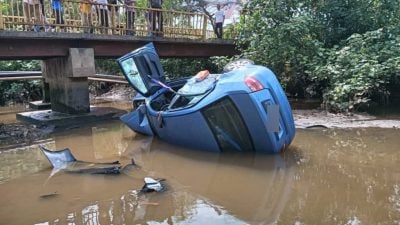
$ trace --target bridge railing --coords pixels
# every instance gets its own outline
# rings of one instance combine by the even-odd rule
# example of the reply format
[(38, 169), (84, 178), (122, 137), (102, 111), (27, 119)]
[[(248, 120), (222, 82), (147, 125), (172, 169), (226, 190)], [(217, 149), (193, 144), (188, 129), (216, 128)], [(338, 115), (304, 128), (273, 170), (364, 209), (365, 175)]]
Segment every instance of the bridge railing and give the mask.
[(88, 0), (81, 1), (71, 0), (66, 0), (62, 1), (62, 10), (55, 10), (52, 1), (42, 0), (25, 0), (34, 4), (29, 4), (22, 1), (24, 0), (0, 0), (0, 29), (8, 30), (21, 31), (52, 32), (83, 33), (88, 33), (112, 35), (156, 36), (165, 37), (199, 39), (215, 38), (211, 23), (206, 15), (202, 13), (193, 13), (150, 8), (131, 7), (124, 4), (99, 4), (91, 2)]

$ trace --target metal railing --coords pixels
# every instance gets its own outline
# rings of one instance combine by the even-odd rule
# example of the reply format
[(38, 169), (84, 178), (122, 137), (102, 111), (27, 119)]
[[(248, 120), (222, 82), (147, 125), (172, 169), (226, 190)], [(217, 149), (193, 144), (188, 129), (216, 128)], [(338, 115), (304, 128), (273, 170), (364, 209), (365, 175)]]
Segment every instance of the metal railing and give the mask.
[[(3, 81), (25, 80), (31, 80), (44, 79), (44, 77), (42, 77), (42, 72), (40, 71), (0, 71), (0, 82)], [(94, 75), (88, 76), (88, 80), (94, 81), (98, 81), (111, 83), (115, 83), (128, 84), (128, 82), (125, 78), (125, 77), (121, 76), (102, 74), (96, 74)]]
[[(34, 0), (0, 0), (0, 30), (51, 32), (84, 33), (88, 33), (112, 35), (129, 35), (145, 37), (148, 36), (154, 36), (174, 38), (181, 38), (200, 39), (215, 38), (211, 24), (207, 16), (202, 13), (193, 13), (150, 8), (144, 8), (128, 6), (124, 4), (98, 4), (88, 0), (79, 1), (73, 0), (54, 1)], [(61, 2), (60, 5), (55, 5), (55, 2)]]

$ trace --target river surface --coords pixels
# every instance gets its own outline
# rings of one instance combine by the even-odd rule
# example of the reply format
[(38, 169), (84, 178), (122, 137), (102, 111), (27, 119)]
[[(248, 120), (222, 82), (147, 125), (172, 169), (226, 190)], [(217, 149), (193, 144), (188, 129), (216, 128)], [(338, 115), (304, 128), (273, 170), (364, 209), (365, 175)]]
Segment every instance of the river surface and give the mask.
[[(348, 225), (369, 224), (400, 224), (400, 130), (372, 128), (356, 129), (305, 129), (297, 130), (296, 138), (288, 150), (278, 155), (230, 154), (217, 154), (190, 150), (167, 144), (159, 139), (136, 134), (118, 121), (114, 121), (52, 134), (45, 146), (51, 149), (70, 148), (77, 159), (95, 162), (119, 161), (126, 166), (120, 175), (90, 175), (59, 172), (54, 174), (47, 160), (35, 145), (0, 152), (0, 224), (10, 225), (37, 224), (243, 224), (344, 224)], [(166, 178), (167, 190), (161, 193), (137, 194), (143, 185), (143, 177)], [(132, 157), (140, 167), (129, 166)]]

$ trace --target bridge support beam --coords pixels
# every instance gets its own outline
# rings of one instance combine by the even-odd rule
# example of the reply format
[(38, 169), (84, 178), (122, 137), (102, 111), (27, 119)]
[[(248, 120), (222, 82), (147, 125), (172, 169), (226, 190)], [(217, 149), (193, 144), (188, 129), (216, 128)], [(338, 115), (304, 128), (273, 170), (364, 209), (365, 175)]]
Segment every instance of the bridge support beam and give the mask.
[(94, 51), (92, 48), (70, 48), (68, 57), (62, 57), (47, 59), (42, 61), (42, 73), (45, 80), (49, 85), (50, 100), (51, 104), (51, 109), (58, 112), (72, 114), (90, 113), (90, 108), (88, 84), (88, 76), (91, 76), (95, 74)]
[(49, 83), (44, 80), (42, 80), (43, 87), (42, 91), (43, 97), (42, 102), (45, 103), (49, 103), (51, 102), (50, 97), (50, 90)]

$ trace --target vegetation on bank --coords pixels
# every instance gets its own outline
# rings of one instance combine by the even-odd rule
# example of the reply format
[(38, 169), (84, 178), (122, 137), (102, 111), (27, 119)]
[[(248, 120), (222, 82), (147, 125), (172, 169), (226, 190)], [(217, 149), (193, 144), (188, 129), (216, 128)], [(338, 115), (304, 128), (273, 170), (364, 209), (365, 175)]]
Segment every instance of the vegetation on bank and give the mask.
[[(42, 85), (40, 80), (24, 80), (14, 81), (0, 80), (0, 106), (16, 102), (22, 103), (41, 99), (42, 93)], [(40, 70), (40, 61), (36, 60), (28, 61), (14, 60), (16, 61), (0, 61), (0, 71), (35, 71)]]
[(343, 111), (362, 110), (377, 104), (387, 104), (392, 100), (391, 93), (398, 91), (400, 86), (400, 31), (399, 27), (400, 4), (399, 0), (362, 0), (358, 1), (336, 0), (251, 0), (245, 6), (245, 14), (238, 25), (239, 35), (237, 41), (244, 57), (250, 58), (257, 63), (269, 66), (277, 75), (288, 93), (295, 96), (306, 97), (322, 97), (325, 109), (336, 112)]
[[(42, 80), (24, 80), (14, 81), (16, 80), (4, 81), (0, 81), (0, 106), (16, 103), (23, 103), (42, 99)], [(202, 70), (207, 69), (215, 73), (219, 71), (217, 65), (209, 59), (170, 58), (169, 58), (167, 59), (161, 59), (162, 63), (167, 79), (175, 79), (181, 77), (186, 77), (191, 76)], [(38, 60), (25, 61), (19, 60), (13, 61), (0, 61), (0, 71), (41, 71), (40, 61)], [(120, 69), (115, 60), (111, 59), (96, 59), (95, 61), (96, 73), (112, 75), (122, 75)], [(110, 90), (109, 84), (107, 83), (103, 85), (94, 85), (89, 89), (94, 93), (103, 93), (104, 90)], [(92, 89), (102, 89), (102, 91), (95, 91)]]

